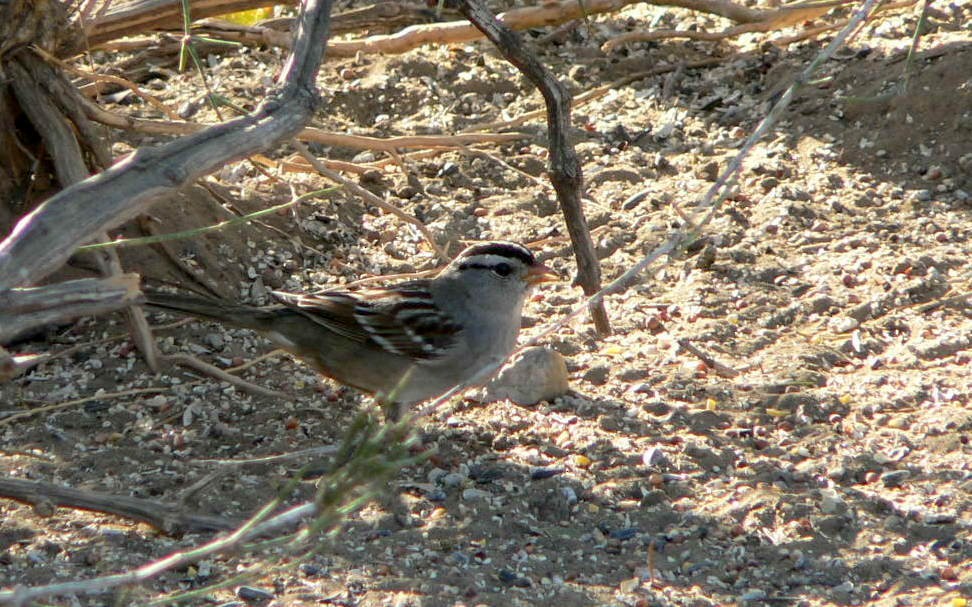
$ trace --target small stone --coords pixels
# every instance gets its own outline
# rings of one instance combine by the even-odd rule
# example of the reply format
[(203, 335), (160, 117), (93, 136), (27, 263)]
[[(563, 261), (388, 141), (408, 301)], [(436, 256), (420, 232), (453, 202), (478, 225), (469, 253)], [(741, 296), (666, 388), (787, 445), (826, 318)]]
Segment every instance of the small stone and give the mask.
[(821, 490), (821, 498), (820, 507), (821, 511), (827, 514), (832, 514), (840, 512), (845, 512), (847, 508), (846, 502), (832, 489)]
[(534, 347), (525, 350), (501, 370), (495, 379), (486, 386), (487, 401), (507, 399), (519, 405), (533, 405), (543, 401), (549, 401), (566, 394), (568, 387), (568, 375), (566, 363), (562, 355), (552, 349), (541, 347)]
[(462, 495), (463, 501), (468, 501), (483, 500), (487, 499), (492, 496), (490, 492), (474, 488), (470, 488), (463, 490)]
[(763, 601), (767, 597), (767, 593), (763, 590), (759, 589), (753, 589), (741, 594), (739, 598), (743, 602)]
[(444, 487), (457, 487), (463, 484), (465, 476), (459, 473), (453, 472), (454, 473), (449, 473), (442, 477), (441, 481)]
[(896, 470), (883, 473), (880, 478), (885, 487), (894, 488), (903, 486), (905, 481), (910, 477), (910, 472), (907, 470)]
[(602, 385), (606, 383), (610, 374), (610, 370), (608, 366), (604, 365), (597, 365), (588, 369), (582, 376), (583, 379), (595, 385)]
[(273, 599), (274, 595), (272, 592), (258, 588), (246, 586), (241, 586), (237, 591), (237, 596), (248, 603), (259, 602), (264, 602)]

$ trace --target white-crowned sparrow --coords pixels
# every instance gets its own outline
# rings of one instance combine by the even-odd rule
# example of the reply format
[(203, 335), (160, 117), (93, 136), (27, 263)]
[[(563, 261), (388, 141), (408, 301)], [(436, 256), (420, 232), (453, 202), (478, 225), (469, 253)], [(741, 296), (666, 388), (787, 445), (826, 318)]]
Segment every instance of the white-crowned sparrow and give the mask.
[(280, 304), (266, 307), (247, 306), (191, 295), (146, 291), (146, 303), (153, 307), (219, 321), (257, 331), (333, 379), (394, 402), (396, 415), (409, 405), (440, 395), (458, 385), (477, 385), (485, 382), (513, 350), (521, 324), (521, 308), (532, 285), (555, 279), (555, 272), (538, 262), (531, 251), (518, 243), (499, 241), (470, 245), (433, 279), (411, 281), (385, 288), (357, 291), (330, 291), (316, 296), (273, 292)]

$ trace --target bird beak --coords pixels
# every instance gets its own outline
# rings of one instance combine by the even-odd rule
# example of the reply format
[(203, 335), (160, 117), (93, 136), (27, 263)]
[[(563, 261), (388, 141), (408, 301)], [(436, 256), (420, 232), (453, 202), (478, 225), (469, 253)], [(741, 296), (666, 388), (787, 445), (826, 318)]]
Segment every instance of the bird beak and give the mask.
[(546, 282), (558, 281), (561, 278), (557, 272), (541, 263), (537, 263), (526, 270), (525, 280), (528, 284), (533, 285)]

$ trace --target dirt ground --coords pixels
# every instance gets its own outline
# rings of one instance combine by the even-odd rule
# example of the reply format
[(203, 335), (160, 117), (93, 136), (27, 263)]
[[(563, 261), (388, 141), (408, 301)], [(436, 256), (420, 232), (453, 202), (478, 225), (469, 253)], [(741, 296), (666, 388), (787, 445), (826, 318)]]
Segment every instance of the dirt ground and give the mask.
[[(369, 505), (312, 562), (215, 591), (191, 604), (376, 606), (515, 605), (928, 605), (962, 607), (972, 594), (972, 269), (972, 12), (960, 2), (936, 8), (911, 65), (905, 60), (917, 20), (911, 10), (874, 22), (823, 67), (748, 161), (738, 191), (706, 230), (706, 242), (680, 259), (654, 266), (641, 284), (607, 301), (616, 334), (600, 341), (583, 315), (545, 341), (567, 357), (572, 391), (560, 399), (530, 407), (462, 400), (419, 422), (426, 460), (401, 471), (394, 485), (397, 506)], [(268, 357), (241, 374), (249, 381), (287, 393), (286, 399), (261, 398), (184, 370), (152, 375), (127, 337), (122, 317), (84, 319), (13, 347), (15, 353), (77, 349), (0, 388), (4, 414), (89, 397), (89, 401), (0, 425), (5, 475), (175, 503), (195, 512), (246, 516), (272, 498), (302, 464), (299, 460), (241, 467), (187, 496), (184, 491), (220, 467), (213, 459), (247, 459), (333, 444), (367, 399), (318, 378), (309, 368), (285, 356)], [(608, 280), (622, 273), (680, 225), (772, 103), (827, 41), (811, 41), (776, 49), (761, 34), (723, 43), (673, 41), (637, 44), (608, 54), (598, 49), (610, 36), (642, 25), (720, 30), (726, 24), (687, 12), (638, 5), (569, 29), (528, 31), (544, 61), (576, 94), (660, 65), (722, 57), (708, 68), (676, 70), (625, 84), (574, 110), (575, 138), (586, 180), (586, 208)], [(265, 302), (270, 289), (300, 290), (434, 267), (433, 256), (417, 231), (341, 192), (266, 221), (200, 238), (123, 252), (127, 267), (154, 282), (208, 284), (227, 297)], [(552, 190), (546, 183), (543, 118), (519, 126), (520, 142), (417, 155), (359, 177), (365, 186), (421, 219), (455, 249), (466, 240), (504, 238), (533, 243), (544, 261), (571, 277), (574, 264)], [(325, 130), (379, 136), (459, 132), (542, 107), (540, 97), (484, 42), (327, 62), (320, 80), (326, 102), (315, 123)], [(210, 539), (205, 533), (173, 538), (119, 517), (0, 501), (0, 586), (37, 585), (116, 573)], [(308, 174), (284, 174), (281, 183), (242, 163), (156, 207), (146, 222), (165, 232), (222, 221), (231, 210), (248, 213), (327, 183)], [(247, 331), (194, 321), (158, 331), (164, 352), (189, 352), (222, 368), (242, 363), (272, 349), (266, 341)], [(261, 100), (283, 55), (277, 50), (249, 49), (209, 60), (211, 86), (249, 109)], [(119, 595), (53, 599), (55, 605), (143, 604), (154, 596), (199, 587), (231, 576), (242, 561), (212, 558)], [(192, 120), (215, 120), (202, 99), (198, 76), (162, 70), (145, 87)], [(578, 305), (581, 292), (566, 281), (545, 287), (528, 303), (524, 339)], [(316, 154), (363, 164), (384, 160), (380, 153), (316, 146)], [(120, 94), (108, 108), (149, 118), (160, 114), (133, 95)], [(684, 338), (739, 374), (723, 376), (677, 345)], [(113, 144), (115, 153), (159, 141), (128, 134)], [(313, 481), (305, 481), (291, 501), (313, 495)], [(64, 276), (91, 272), (80, 257)], [(113, 398), (109, 393), (146, 388), (158, 390)]]

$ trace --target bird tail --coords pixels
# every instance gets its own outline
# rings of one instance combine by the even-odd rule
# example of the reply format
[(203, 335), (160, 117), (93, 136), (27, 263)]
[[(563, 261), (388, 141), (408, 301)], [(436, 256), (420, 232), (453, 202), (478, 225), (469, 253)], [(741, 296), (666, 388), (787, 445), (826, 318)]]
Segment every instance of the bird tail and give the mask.
[(156, 309), (178, 313), (208, 320), (214, 320), (243, 328), (258, 330), (266, 330), (268, 321), (276, 317), (278, 311), (274, 307), (262, 308), (232, 303), (217, 299), (182, 293), (169, 293), (154, 291), (143, 291), (145, 298), (145, 305)]

